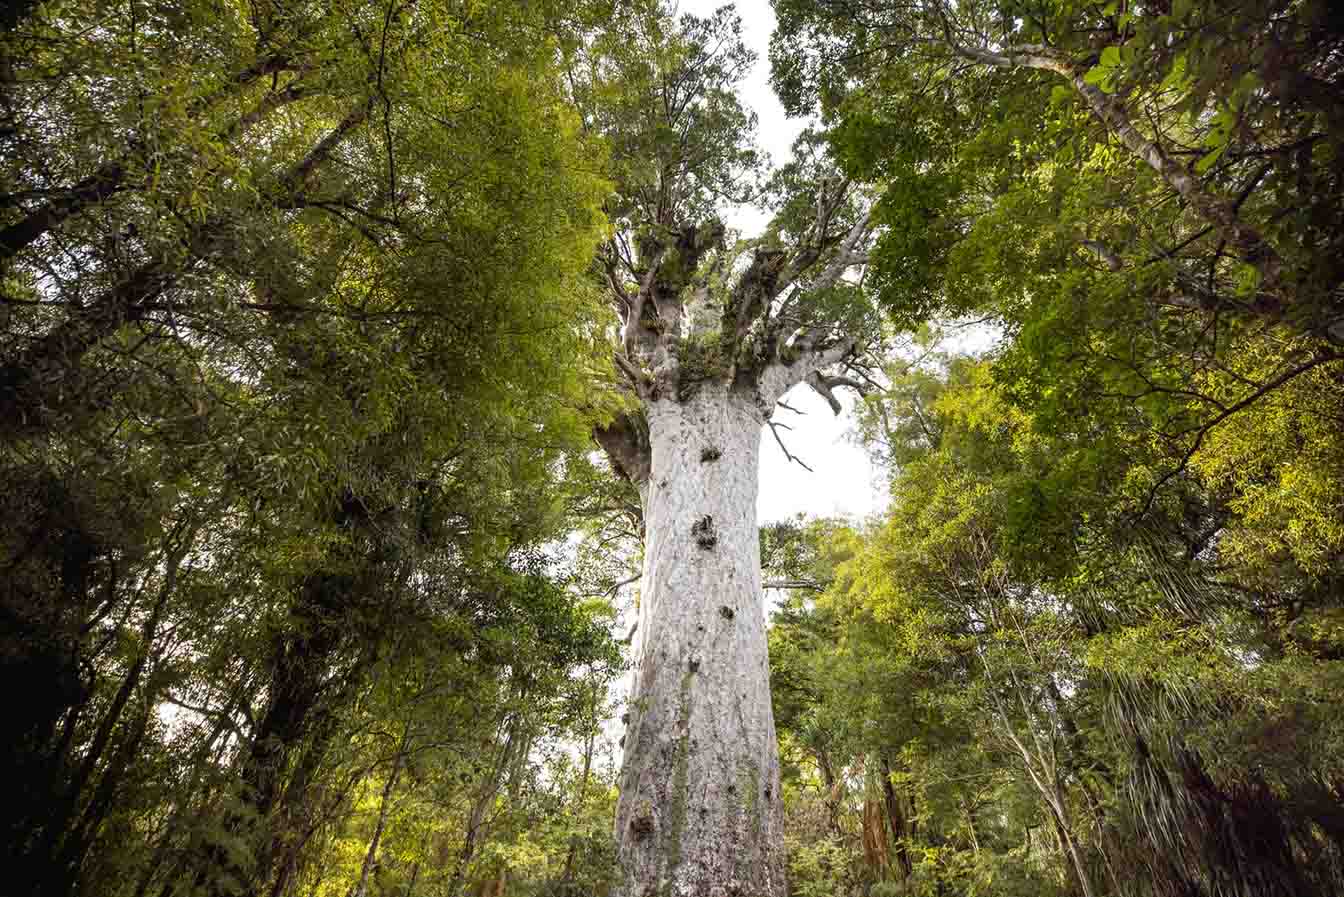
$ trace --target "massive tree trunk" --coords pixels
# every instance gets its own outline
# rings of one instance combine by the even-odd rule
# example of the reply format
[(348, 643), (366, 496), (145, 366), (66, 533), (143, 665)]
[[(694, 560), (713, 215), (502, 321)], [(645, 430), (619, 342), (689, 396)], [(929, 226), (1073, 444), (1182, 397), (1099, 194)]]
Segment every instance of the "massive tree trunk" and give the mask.
[(640, 484), (645, 516), (646, 542), (635, 671), (617, 816), (619, 855), (629, 897), (652, 895), (784, 897), (785, 889), (778, 755), (769, 686), (756, 513), (758, 459), (763, 417), (754, 397), (741, 395), (719, 383), (706, 383), (686, 400), (657, 399), (646, 406), (651, 462), (648, 481)]

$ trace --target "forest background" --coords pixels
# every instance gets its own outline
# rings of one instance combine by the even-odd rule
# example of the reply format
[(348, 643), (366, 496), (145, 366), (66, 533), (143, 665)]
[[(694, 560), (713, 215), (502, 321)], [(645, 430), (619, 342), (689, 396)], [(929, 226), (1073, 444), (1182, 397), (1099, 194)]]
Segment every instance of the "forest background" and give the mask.
[[(771, 683), (782, 752), (790, 885), (794, 894), (1327, 895), (1344, 890), (1344, 296), (1344, 20), (1330, 2), (776, 2), (772, 81), (789, 112), (816, 116), (782, 166), (767, 169), (740, 106), (689, 149), (630, 98), (649, 83), (694, 80), (696, 59), (751, 63), (731, 11), (698, 21), (636, 4), (53, 2), (10, 4), (0, 22), (0, 565), (0, 668), (12, 700), (3, 751), (8, 888), (29, 895), (579, 895), (613, 891), (615, 683), (642, 531), (633, 491), (594, 449), (590, 433), (626, 410), (601, 257), (621, 193), (668, 159), (697, 172), (694, 149), (732, 155), (734, 184), (709, 217), (747, 199), (770, 209), (759, 233), (734, 234), (723, 251), (740, 260), (786, 243), (838, 182), (873, 222), (860, 265), (832, 296), (869, 352), (847, 370), (860, 436), (891, 496), (875, 518), (787, 520), (761, 532), (765, 579), (789, 586), (770, 627)], [(960, 355), (947, 329), (974, 319), (1003, 335), (992, 352)], [(600, 54), (620, 45), (648, 55), (641, 81)]]

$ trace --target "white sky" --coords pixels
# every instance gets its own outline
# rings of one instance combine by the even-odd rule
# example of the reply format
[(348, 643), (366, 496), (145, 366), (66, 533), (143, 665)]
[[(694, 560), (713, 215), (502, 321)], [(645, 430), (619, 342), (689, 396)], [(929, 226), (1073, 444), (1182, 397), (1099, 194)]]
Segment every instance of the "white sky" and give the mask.
[[(791, 453), (804, 461), (814, 473), (788, 461), (767, 429), (763, 434), (757, 519), (764, 523), (803, 513), (813, 516), (842, 515), (864, 517), (879, 509), (886, 499), (882, 482), (863, 450), (849, 439), (850, 415), (834, 416), (824, 400), (807, 387), (795, 388), (784, 400), (806, 414), (801, 417), (781, 408), (774, 419), (793, 428), (780, 433)], [(758, 54), (757, 64), (739, 92), (743, 105), (754, 110), (759, 118), (758, 142), (777, 165), (788, 159), (792, 143), (806, 123), (803, 119), (788, 119), (769, 85), (768, 43), (776, 21), (768, 0), (740, 0), (735, 5), (743, 21), (743, 40)], [(768, 216), (759, 209), (741, 207), (728, 210), (725, 223), (749, 236), (762, 230)], [(712, 0), (681, 0), (677, 10), (705, 17), (723, 3)]]

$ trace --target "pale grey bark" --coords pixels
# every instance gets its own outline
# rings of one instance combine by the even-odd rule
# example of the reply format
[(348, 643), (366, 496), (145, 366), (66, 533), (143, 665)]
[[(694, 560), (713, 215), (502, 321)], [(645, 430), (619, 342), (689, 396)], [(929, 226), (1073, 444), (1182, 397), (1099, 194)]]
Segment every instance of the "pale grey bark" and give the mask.
[(771, 705), (756, 518), (758, 456), (764, 417), (755, 394), (744, 395), (721, 383), (705, 383), (685, 400), (654, 399), (646, 404), (651, 460), (649, 480), (640, 484), (647, 530), (643, 584), (635, 650), (635, 672), (616, 825), (625, 897), (655, 894), (673, 897), (782, 897), (786, 894), (777, 744)]
[[(1035, 787), (1052, 819), (1061, 854), (1068, 862), (1084, 897), (1095, 897), (1095, 890), (1074, 833), (1072, 820), (1061, 786), (1053, 733), (1046, 741), (1037, 729), (1053, 729), (1054, 720), (1037, 727), (1032, 708), (1017, 677), (1010, 672), (1011, 684), (996, 681), (993, 667), (983, 649), (977, 649), (992, 687), (990, 693), (994, 703), (994, 714), (999, 722), (1001, 732), (1021, 758), (1023, 767)], [(1013, 691), (1021, 706), (1032, 745), (1028, 745), (1019, 734), (999, 692), (1000, 686)]]
[(616, 824), (621, 876), (616, 897), (785, 897), (786, 885), (779, 793), (779, 762), (770, 695), (756, 512), (758, 456), (764, 426), (777, 401), (792, 386), (805, 381), (839, 406), (832, 389), (857, 384), (841, 375), (860, 350), (860, 335), (843, 330), (844, 319), (813, 303), (866, 261), (872, 223), (863, 201), (835, 171), (814, 181), (815, 220), (789, 240), (732, 245), (722, 221), (684, 206), (675, 198), (695, 189), (686, 165), (660, 167), (656, 204), (640, 207), (654, 218), (625, 221), (601, 252), (609, 299), (623, 326), (612, 357), (629, 404), (593, 433), (617, 472), (636, 486), (641, 498), (645, 562), (638, 618), (631, 632), (635, 667)]
[[(835, 373), (813, 376), (842, 365), (860, 349), (856, 337), (836, 331), (833, 321), (810, 319), (795, 307), (816, 289), (826, 289), (866, 257), (861, 250), (871, 230), (865, 213), (839, 231), (835, 212), (846, 200), (847, 184), (817, 199), (826, 219), (796, 253), (758, 247), (744, 271), (716, 295), (705, 278), (686, 283), (683, 271), (698, 269), (702, 256), (724, 251), (720, 224), (681, 228), (673, 265), (666, 247), (648, 249), (649, 267), (626, 286), (613, 286), (625, 333), (614, 359), (641, 411), (620, 416), (594, 434), (618, 471), (639, 487), (646, 549), (640, 608), (633, 634), (635, 669), (616, 822), (621, 878), (616, 897), (784, 897), (786, 858), (782, 839), (778, 751), (771, 705), (756, 513), (758, 458), (763, 428), (779, 397), (804, 381), (836, 403), (832, 388), (856, 384)], [(718, 311), (718, 340), (704, 320)], [(710, 339), (697, 350), (691, 336)]]

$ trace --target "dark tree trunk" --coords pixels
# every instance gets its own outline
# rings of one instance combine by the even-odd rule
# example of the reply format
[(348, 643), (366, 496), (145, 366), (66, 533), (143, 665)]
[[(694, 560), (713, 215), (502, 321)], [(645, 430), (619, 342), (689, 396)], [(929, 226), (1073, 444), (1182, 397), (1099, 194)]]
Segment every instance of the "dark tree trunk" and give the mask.
[(272, 640), (267, 706), (241, 764), (236, 808), (229, 812), (223, 828), (251, 847), (251, 855), (245, 858), (216, 844), (203, 846), (191, 890), (215, 897), (229, 897), (240, 882), (246, 892), (255, 892), (270, 877), (269, 858), (272, 841), (273, 814), (282, 791), (286, 771), (312, 730), (315, 715), (326, 691), (328, 674), (343, 640), (345, 625), (341, 609), (356, 585), (349, 577), (322, 573), (312, 575), (302, 584), (286, 625)]

